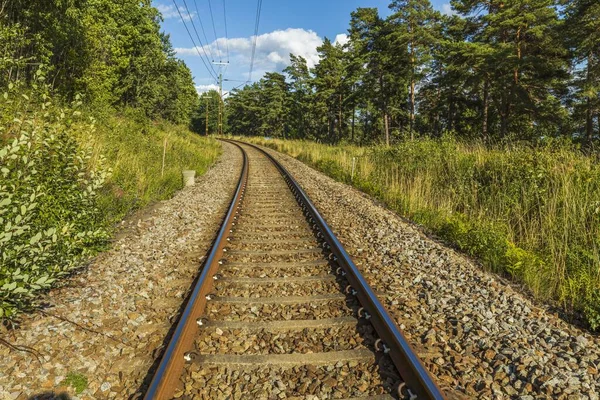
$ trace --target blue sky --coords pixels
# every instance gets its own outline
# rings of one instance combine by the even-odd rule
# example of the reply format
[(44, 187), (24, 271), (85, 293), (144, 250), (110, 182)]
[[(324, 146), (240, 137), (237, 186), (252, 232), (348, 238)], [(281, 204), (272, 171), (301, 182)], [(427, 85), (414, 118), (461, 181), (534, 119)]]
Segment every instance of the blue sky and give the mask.
[[(162, 26), (164, 31), (170, 34), (172, 43), (179, 57), (185, 61), (192, 71), (199, 93), (215, 87), (216, 82), (202, 62), (199, 54), (208, 53), (211, 60), (227, 62), (226, 49), (229, 49), (229, 66), (223, 67), (224, 77), (233, 81), (224, 82), (224, 92), (248, 79), (257, 2), (253, 0), (209, 0), (175, 0), (198, 47), (197, 50), (185, 29), (173, 0), (154, 0), (152, 4), (162, 12), (164, 20)], [(377, 7), (383, 17), (389, 15), (388, 0), (306, 0), (302, 1), (282, 0), (263, 0), (252, 81), (257, 80), (266, 72), (282, 70), (288, 64), (289, 52), (305, 56), (310, 66), (319, 61), (315, 50), (322, 42), (324, 36), (344, 43), (351, 12), (359, 7)], [(434, 8), (446, 13), (450, 12), (449, 0), (431, 0)], [(225, 3), (228, 35), (226, 40), (223, 7)], [(205, 48), (201, 48), (192, 25), (192, 20)], [(213, 29), (209, 3), (212, 8), (214, 23)], [(213, 74), (219, 71), (219, 66), (214, 66)]]

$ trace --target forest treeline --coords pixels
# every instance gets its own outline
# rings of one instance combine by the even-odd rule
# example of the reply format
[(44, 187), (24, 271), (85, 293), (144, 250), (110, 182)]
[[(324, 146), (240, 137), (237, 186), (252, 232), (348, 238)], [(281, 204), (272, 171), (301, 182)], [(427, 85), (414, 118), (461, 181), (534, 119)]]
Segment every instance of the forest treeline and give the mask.
[(78, 94), (91, 109), (109, 107), (120, 109), (127, 107), (135, 109), (149, 118), (159, 118), (178, 123), (188, 123), (198, 99), (190, 70), (183, 61), (177, 59), (168, 36), (160, 30), (161, 17), (157, 9), (151, 6), (151, 0), (49, 0), (41, 1), (19, 0), (0, 0), (0, 86), (5, 87), (12, 82), (30, 86), (36, 77), (38, 70), (42, 67), (53, 96), (58, 96), (66, 102), (71, 102)]
[(268, 73), (259, 81), (233, 93), (227, 101), (229, 127), (233, 133), (288, 138), (305, 138), (331, 143), (348, 140), (359, 143), (388, 142), (404, 138), (439, 137), (448, 132), (467, 139), (479, 139), (495, 143), (508, 140), (536, 140), (549, 137), (567, 137), (588, 145), (598, 142), (600, 119), (600, 3), (596, 0), (451, 0), (457, 15), (444, 15), (432, 8), (429, 0), (393, 0), (390, 5), (391, 15), (383, 19), (375, 8), (358, 8), (351, 16), (347, 43), (343, 45), (326, 40), (317, 50), (321, 61), (310, 70), (304, 57), (292, 54), (290, 66), (281, 73)]

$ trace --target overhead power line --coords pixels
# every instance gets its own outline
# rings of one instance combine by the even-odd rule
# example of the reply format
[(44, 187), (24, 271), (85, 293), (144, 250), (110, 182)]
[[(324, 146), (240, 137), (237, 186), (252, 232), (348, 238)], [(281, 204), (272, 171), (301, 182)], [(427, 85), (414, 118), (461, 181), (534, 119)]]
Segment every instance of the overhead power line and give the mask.
[(215, 38), (215, 42), (217, 46), (217, 48), (219, 55), (219, 60), (222, 61), (220, 46), (219, 46), (217, 33), (216, 32), (216, 28), (214, 20), (214, 16), (213, 14), (211, 0), (208, 0), (209, 9), (212, 22), (213, 30)]
[(258, 33), (262, 6), (262, 0), (257, 0), (257, 7), (255, 23), (254, 36), (254, 41), (252, 51), (250, 69), (248, 78), (248, 82), (251, 81), (254, 64)]
[(185, 20), (175, 0), (172, 0), (184, 25), (185, 28), (194, 46), (194, 47), (206, 69), (209, 73), (211, 77), (217, 80), (217, 77), (215, 76), (211, 70), (212, 68), (212, 64), (209, 69), (209, 65), (211, 64), (207, 64), (203, 56), (198, 49), (198, 46), (197, 46), (191, 33), (185, 22)]
[(227, 21), (226, 8), (226, 3), (225, 5), (226, 0), (223, 0), (224, 23), (225, 30), (226, 48), (226, 54), (228, 64), (229, 62), (229, 54), (228, 35)]
[(211, 60), (214, 61), (214, 57), (210, 48), (209, 41), (205, 32), (201, 16), (201, 14), (198, 8), (197, 2), (198, 1), (194, 0), (194, 4), (197, 12), (198, 18), (201, 28), (202, 33), (209, 52)]
[(196, 36), (200, 44), (200, 46), (206, 57), (209, 62), (210, 67), (214, 73), (215, 80), (216, 78), (217, 73), (210, 62), (210, 59), (203, 45), (193, 20), (193, 17), (189, 10), (188, 6), (187, 5), (186, 0), (183, 0), (184, 5), (186, 10), (188, 14), (193, 28), (196, 34)]

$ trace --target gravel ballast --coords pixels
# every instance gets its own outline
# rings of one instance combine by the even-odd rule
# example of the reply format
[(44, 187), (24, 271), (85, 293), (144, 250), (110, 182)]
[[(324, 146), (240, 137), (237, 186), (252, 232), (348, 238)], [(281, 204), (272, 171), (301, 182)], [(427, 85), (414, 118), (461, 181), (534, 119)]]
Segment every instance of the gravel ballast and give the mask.
[(379, 297), (441, 386), (462, 394), (467, 398), (524, 399), (548, 398), (567, 399), (598, 399), (600, 391), (600, 339), (569, 324), (534, 303), (503, 280), (483, 270), (468, 258), (429, 238), (418, 229), (364, 194), (344, 184), (339, 183), (288, 156), (269, 149), (270, 153), (284, 165), (301, 185), (344, 245), (375, 291), (387, 294)]
[[(196, 186), (179, 191), (174, 197), (140, 213), (137, 218), (129, 219), (112, 248), (95, 259), (87, 269), (71, 279), (64, 287), (52, 291), (45, 300), (50, 306), (23, 318), (20, 328), (13, 331), (0, 331), (3, 340), (15, 346), (28, 346), (32, 351), (18, 351), (0, 343), (0, 399), (20, 399), (65, 392), (73, 399), (120, 399), (135, 398), (160, 350), (208, 250), (229, 203), (240, 173), (242, 158), (239, 149), (229, 144), (223, 144), (223, 154), (217, 164), (196, 180)], [(80, 383), (80, 394), (73, 388), (75, 380)]]

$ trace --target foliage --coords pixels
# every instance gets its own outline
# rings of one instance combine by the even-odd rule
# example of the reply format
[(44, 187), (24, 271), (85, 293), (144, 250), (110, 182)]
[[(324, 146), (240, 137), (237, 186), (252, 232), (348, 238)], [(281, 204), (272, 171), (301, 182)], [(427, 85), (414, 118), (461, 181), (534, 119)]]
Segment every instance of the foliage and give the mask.
[(218, 157), (221, 149), (214, 140), (197, 136), (181, 126), (190, 124), (192, 112), (197, 106), (197, 97), (190, 71), (182, 61), (176, 59), (168, 37), (159, 31), (160, 15), (148, 0), (140, 1), (126, 0), (118, 3), (108, 0), (53, 0), (42, 2), (11, 0), (0, 3), (0, 85), (3, 89), (0, 110), (0, 319), (14, 319), (18, 312), (35, 306), (42, 292), (60, 283), (63, 278), (83, 265), (89, 257), (105, 247), (115, 223), (131, 211), (154, 201), (165, 199), (182, 187), (181, 169), (195, 169), (200, 176)]
[[(28, 100), (29, 96), (22, 94), (26, 102), (17, 108), (12, 121), (0, 127), (4, 144), (0, 149), (0, 225), (4, 227), (0, 235), (0, 317), (12, 317), (19, 308), (26, 307), (37, 292), (48, 288), (58, 279), (76, 268), (84, 257), (101, 247), (108, 237), (105, 224), (98, 206), (98, 196), (108, 176), (108, 171), (104, 169), (102, 159), (97, 162), (97, 168), (90, 168), (90, 152), (81, 149), (69, 132), (71, 121), (81, 113), (71, 108), (60, 108), (53, 105), (46, 93), (42, 90), (40, 99)], [(2, 110), (12, 109), (16, 88), (12, 87), (10, 93), (5, 91)], [(93, 132), (93, 123), (82, 123), (82, 129)], [(44, 78), (38, 74), (38, 80)]]
[(422, 225), (468, 254), (478, 257), (488, 268), (525, 284), (537, 298), (558, 301), (566, 309), (583, 313), (592, 329), (600, 328), (600, 170), (600, 166), (593, 158), (583, 156), (571, 145), (558, 141), (550, 141), (538, 147), (522, 145), (490, 148), (479, 144), (466, 145), (446, 137), (439, 140), (424, 139), (404, 142), (392, 147), (328, 146), (304, 141), (254, 140), (259, 143), (289, 154), (316, 167), (334, 178), (353, 185), (383, 201), (401, 214)]
[[(168, 198), (182, 186), (181, 169), (194, 169), (201, 176), (220, 154), (220, 148), (214, 139), (203, 138), (189, 132), (184, 128), (163, 122), (150, 122), (138, 111), (132, 110), (120, 117), (104, 117), (101, 122), (86, 122), (76, 108), (53, 105), (46, 91), (29, 91), (29, 95), (23, 94), (24, 88), (13, 86), (3, 99), (2, 115), (16, 115), (15, 120), (2, 122), (0, 133), (2, 139), (0, 151), (0, 251), (2, 255), (0, 266), (0, 318), (14, 318), (18, 311), (34, 306), (40, 292), (60, 283), (61, 278), (80, 267), (87, 258), (103, 248), (109, 238), (111, 226), (132, 211), (151, 202)], [(163, 151), (165, 163), (163, 171)]]
[(197, 104), (197, 95), (190, 70), (182, 61), (176, 59), (168, 36), (160, 32), (160, 13), (151, 4), (150, 0), (127, 0), (116, 2), (112, 0), (56, 0), (40, 1), (6, 0), (0, 8), (0, 50), (0, 86), (4, 87), (10, 82), (33, 82), (38, 64), (44, 64), (55, 94), (69, 102), (79, 93), (85, 94), (86, 102), (96, 107), (114, 107), (118, 109), (127, 106), (143, 111), (146, 116), (153, 119), (160, 118), (176, 123), (188, 123), (192, 113)]
[[(190, 129), (194, 132), (203, 135), (208, 135), (217, 134), (219, 131), (219, 110), (223, 112), (223, 104), (219, 92), (215, 90), (211, 90), (200, 95), (199, 106), (195, 110), (192, 116)], [(207, 120), (208, 122), (208, 128), (207, 125)]]
[[(445, 134), (497, 144), (524, 140), (534, 143), (550, 137), (566, 137), (576, 142), (585, 142), (590, 149), (600, 140), (600, 70), (598, 2), (594, 0), (527, 0), (507, 2), (503, 0), (455, 0), (451, 2), (456, 15), (443, 15), (433, 9), (429, 0), (391, 0), (389, 17), (383, 19), (376, 8), (359, 8), (351, 14), (348, 42), (342, 45), (325, 38), (319, 49), (319, 62), (310, 70), (302, 57), (291, 54), (289, 67), (284, 70), (286, 82), (279, 82), (277, 91), (272, 90), (273, 76), (265, 76), (262, 81), (233, 92), (228, 100), (229, 132), (233, 134), (262, 135), (273, 126), (265, 114), (272, 113), (285, 125), (267, 134), (274, 137), (310, 139), (328, 143), (350, 142), (364, 144), (399, 142), (407, 138), (424, 137), (438, 138)], [(286, 106), (279, 106), (281, 98), (287, 99)]]

